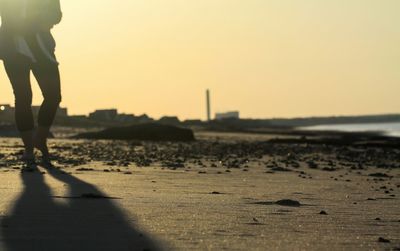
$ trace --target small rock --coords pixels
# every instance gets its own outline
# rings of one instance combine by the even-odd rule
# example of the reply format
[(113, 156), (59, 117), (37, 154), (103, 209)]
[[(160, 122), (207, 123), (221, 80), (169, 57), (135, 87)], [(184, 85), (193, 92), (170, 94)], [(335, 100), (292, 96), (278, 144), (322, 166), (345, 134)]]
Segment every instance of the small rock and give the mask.
[(321, 170), (331, 172), (338, 170), (336, 168), (330, 167), (325, 167)]
[(288, 199), (284, 199), (282, 200), (276, 201), (276, 204), (279, 205), (283, 206), (300, 207), (301, 205), (301, 203), (299, 201)]
[(221, 193), (216, 191), (214, 191), (209, 194), (212, 194), (219, 195), (223, 193)]
[(388, 175), (384, 173), (371, 173), (373, 174), (369, 174), (369, 176), (383, 178), (392, 178), (393, 176)]
[(323, 215), (327, 215), (327, 212), (323, 210), (318, 214)]
[(310, 162), (307, 162), (309, 168), (313, 169), (317, 169), (318, 168), (318, 164), (312, 161), (308, 161)]
[(279, 167), (275, 167), (271, 168), (271, 171), (278, 172), (291, 172), (292, 170), (287, 168)]
[(378, 240), (378, 242), (385, 243), (390, 243), (390, 240), (386, 239), (382, 237), (379, 237)]
[(95, 169), (91, 168), (80, 168), (76, 169), (76, 171), (92, 171)]

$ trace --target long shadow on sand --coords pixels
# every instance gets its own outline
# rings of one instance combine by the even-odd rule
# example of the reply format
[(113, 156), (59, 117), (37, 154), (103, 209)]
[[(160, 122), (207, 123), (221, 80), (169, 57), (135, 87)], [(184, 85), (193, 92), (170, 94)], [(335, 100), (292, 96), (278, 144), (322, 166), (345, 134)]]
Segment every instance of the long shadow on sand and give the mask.
[(63, 250), (74, 251), (83, 250), (87, 251), (96, 250), (130, 250), (157, 250), (161, 249), (151, 239), (138, 231), (119, 208), (115, 205), (111, 199), (97, 198), (80, 198), (81, 193), (103, 195), (96, 187), (73, 176), (54, 169), (47, 169), (47, 173), (68, 186), (70, 197), (64, 198), (53, 198), (50, 189), (44, 181), (44, 176), (35, 167), (35, 172), (24, 172), (20, 175), (25, 186), (21, 197), (17, 200), (10, 216), (4, 219), (2, 228), (4, 241), (7, 250), (12, 251), (32, 250), (49, 251)]

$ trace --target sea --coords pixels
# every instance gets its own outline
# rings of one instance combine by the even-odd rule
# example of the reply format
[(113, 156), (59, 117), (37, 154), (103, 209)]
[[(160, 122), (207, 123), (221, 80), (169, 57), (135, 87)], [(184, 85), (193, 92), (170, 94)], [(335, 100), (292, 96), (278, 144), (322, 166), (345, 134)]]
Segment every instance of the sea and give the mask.
[(356, 132), (379, 132), (385, 135), (395, 137), (400, 137), (400, 122), (393, 122), (389, 123), (373, 123), (351, 124), (346, 124), (324, 125), (320, 125), (300, 128), (306, 130), (329, 131), (333, 131)]

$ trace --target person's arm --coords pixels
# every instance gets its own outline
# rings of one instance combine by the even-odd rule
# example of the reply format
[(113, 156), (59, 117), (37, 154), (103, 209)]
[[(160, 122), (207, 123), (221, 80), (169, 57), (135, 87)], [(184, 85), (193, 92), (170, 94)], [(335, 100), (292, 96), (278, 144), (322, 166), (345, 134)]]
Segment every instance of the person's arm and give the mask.
[(54, 25), (55, 25), (61, 22), (62, 17), (62, 13), (60, 4), (60, 0), (52, 0), (51, 3), (51, 5), (49, 7), (49, 21)]
[(52, 27), (60, 22), (62, 18), (62, 13), (60, 5), (60, 0), (51, 0), (44, 13), (41, 13), (40, 18), (39, 16), (40, 23), (43, 29), (51, 29)]

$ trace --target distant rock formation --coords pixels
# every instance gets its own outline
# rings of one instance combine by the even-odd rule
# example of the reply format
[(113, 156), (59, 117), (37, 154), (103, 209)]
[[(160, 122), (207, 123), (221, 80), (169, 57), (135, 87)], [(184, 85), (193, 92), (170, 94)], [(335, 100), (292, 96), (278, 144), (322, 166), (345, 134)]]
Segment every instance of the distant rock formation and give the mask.
[(97, 132), (91, 132), (78, 134), (73, 138), (98, 139), (103, 139), (126, 140), (139, 140), (162, 141), (194, 141), (195, 139), (194, 134), (192, 130), (174, 126), (170, 125), (166, 125), (155, 123), (145, 123), (124, 127), (114, 127), (110, 128)]

